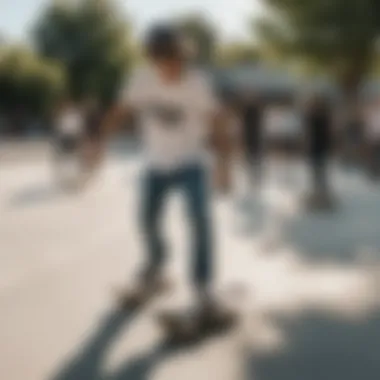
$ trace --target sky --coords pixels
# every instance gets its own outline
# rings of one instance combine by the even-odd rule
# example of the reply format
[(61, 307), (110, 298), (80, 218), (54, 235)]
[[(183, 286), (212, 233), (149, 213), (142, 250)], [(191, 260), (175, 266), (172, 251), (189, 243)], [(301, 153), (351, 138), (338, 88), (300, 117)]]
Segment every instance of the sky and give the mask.
[[(260, 0), (117, 0), (126, 11), (134, 25), (138, 36), (141, 34), (151, 22), (168, 18), (188, 12), (199, 12), (210, 18), (220, 32), (221, 38), (226, 41), (241, 40), (245, 40), (249, 39), (251, 34), (249, 24), (252, 16), (257, 16), (261, 11)], [(0, 34), (17, 41), (25, 41), (28, 37), (28, 32), (42, 10), (51, 0), (0, 0)]]

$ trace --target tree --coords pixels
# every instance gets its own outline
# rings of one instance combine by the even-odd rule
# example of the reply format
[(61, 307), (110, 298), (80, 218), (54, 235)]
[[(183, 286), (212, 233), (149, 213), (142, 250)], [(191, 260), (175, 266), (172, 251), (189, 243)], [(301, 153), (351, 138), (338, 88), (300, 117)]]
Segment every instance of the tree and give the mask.
[(216, 43), (216, 35), (213, 27), (209, 21), (201, 15), (195, 14), (191, 14), (177, 20), (179, 27), (183, 34), (185, 39), (191, 46), (190, 48), (194, 49), (194, 61), (198, 63), (207, 65), (213, 62), (214, 58)]
[(67, 69), (69, 89), (74, 97), (80, 98), (90, 95), (94, 95), (104, 100), (111, 100), (115, 95), (125, 74), (129, 67), (131, 60), (130, 30), (123, 14), (114, 2), (105, 0), (83, 0), (78, 2), (55, 2), (47, 8), (38, 22), (34, 34), (34, 38), (37, 49), (43, 56), (60, 60)]
[(24, 126), (23, 120), (30, 120), (30, 118), (43, 118), (48, 116), (55, 103), (65, 91), (65, 74), (63, 69), (58, 63), (42, 59), (26, 48), (17, 46), (7, 46), (2, 49), (0, 57), (0, 110), (1, 114), (11, 121), (11, 132), (21, 131)]
[(345, 93), (349, 97), (354, 96), (360, 83), (371, 66), (376, 42), (380, 29), (380, 3), (376, 0), (264, 0), (271, 11), (269, 17), (260, 20), (256, 25), (258, 31), (264, 41), (276, 47), (284, 54), (302, 57), (306, 57), (335, 76)]

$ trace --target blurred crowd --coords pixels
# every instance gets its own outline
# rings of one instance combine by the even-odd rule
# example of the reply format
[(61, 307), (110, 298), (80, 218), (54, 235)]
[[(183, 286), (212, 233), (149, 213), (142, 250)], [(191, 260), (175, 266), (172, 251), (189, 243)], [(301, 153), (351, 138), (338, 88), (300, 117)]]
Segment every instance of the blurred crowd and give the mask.
[[(287, 161), (295, 159), (304, 160), (310, 165), (314, 187), (323, 190), (328, 188), (327, 172), (331, 158), (336, 158), (345, 165), (365, 171), (371, 179), (377, 179), (380, 175), (380, 112), (378, 99), (341, 105), (322, 94), (313, 94), (303, 100), (291, 95), (270, 99), (253, 90), (247, 89), (232, 98), (218, 97), (228, 116), (225, 122), (229, 137), (225, 148), (222, 167), (219, 177), (220, 187), (230, 188), (229, 167), (237, 153), (248, 164), (253, 181), (259, 183), (262, 176), (262, 162), (268, 157), (276, 157)], [(107, 110), (94, 98), (88, 98), (81, 102), (76, 102), (67, 98), (59, 104), (53, 119), (53, 133), (57, 163), (62, 154), (74, 151), (78, 153), (85, 168), (89, 171), (99, 165), (103, 156), (106, 137), (103, 123)], [(138, 118), (129, 118), (126, 122), (129, 131), (135, 133)]]
[(237, 119), (237, 123), (240, 127), (240, 146), (248, 161), (253, 163), (259, 177), (260, 161), (269, 153), (280, 155), (284, 158), (296, 157), (306, 159), (311, 165), (314, 175), (315, 184), (326, 185), (326, 166), (330, 158), (337, 158), (346, 165), (355, 166), (364, 170), (374, 179), (379, 176), (380, 163), (379, 159), (380, 147), (380, 117), (378, 99), (365, 102), (354, 102), (342, 104), (338, 104), (322, 94), (313, 94), (304, 99), (297, 99), (294, 95), (268, 101), (261, 97), (259, 93), (249, 90), (233, 100), (231, 107)]

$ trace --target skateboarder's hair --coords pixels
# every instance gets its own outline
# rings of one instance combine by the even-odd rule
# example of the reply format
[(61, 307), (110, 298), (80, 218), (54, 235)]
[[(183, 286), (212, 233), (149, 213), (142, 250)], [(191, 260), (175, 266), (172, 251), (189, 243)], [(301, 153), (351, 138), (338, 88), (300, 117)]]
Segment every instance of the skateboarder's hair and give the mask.
[(147, 35), (145, 43), (145, 47), (148, 58), (153, 60), (174, 59), (181, 59), (183, 56), (183, 51), (182, 40), (180, 34), (176, 28), (170, 25), (160, 24), (152, 27), (149, 31)]

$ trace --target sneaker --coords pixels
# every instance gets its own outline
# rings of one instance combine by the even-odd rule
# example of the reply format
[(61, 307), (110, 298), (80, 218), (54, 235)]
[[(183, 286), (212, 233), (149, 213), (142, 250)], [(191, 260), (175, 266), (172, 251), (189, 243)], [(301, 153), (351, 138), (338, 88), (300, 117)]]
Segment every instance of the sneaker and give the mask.
[(168, 335), (169, 341), (175, 343), (194, 343), (199, 341), (225, 332), (231, 329), (234, 325), (237, 319), (235, 313), (220, 305), (215, 302), (211, 302), (203, 303), (181, 311), (167, 311), (159, 315), (159, 322)]
[(199, 316), (200, 322), (205, 330), (219, 331), (231, 328), (237, 320), (237, 313), (232, 310), (216, 300), (211, 298), (201, 301), (199, 308)]
[(168, 290), (169, 286), (169, 282), (163, 275), (161, 271), (154, 270), (144, 271), (144, 272), (138, 276), (136, 284), (130, 289), (124, 289), (119, 292), (118, 297), (120, 306), (124, 308), (133, 309), (141, 307), (152, 299), (160, 295)]

